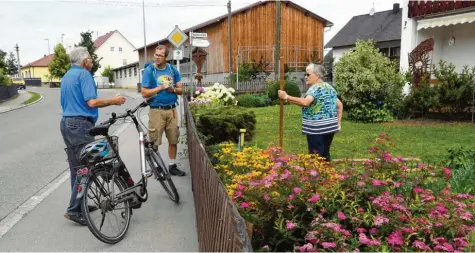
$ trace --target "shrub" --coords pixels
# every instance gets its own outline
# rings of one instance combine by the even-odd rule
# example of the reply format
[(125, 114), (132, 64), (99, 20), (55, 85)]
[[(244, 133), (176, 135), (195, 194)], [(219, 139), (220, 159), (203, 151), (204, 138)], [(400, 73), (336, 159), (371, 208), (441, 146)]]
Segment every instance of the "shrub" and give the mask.
[(11, 81), (9, 77), (5, 75), (2, 69), (0, 69), (0, 85), (9, 86), (11, 85)]
[(418, 114), (426, 115), (430, 110), (434, 110), (439, 107), (440, 103), (439, 102), (439, 93), (435, 88), (430, 85), (428, 77), (424, 77), (417, 86), (410, 84), (410, 92), (404, 101), (406, 110), (411, 116)]
[[(279, 99), (278, 94), (278, 90), (280, 90), (280, 82), (278, 81), (273, 81), (268, 83), (267, 87), (266, 92), (271, 100), (272, 101), (278, 101)], [(286, 80), (284, 83), (284, 90), (291, 96), (298, 97), (302, 96), (299, 88), (297, 84), (293, 81)]]
[(228, 141), (236, 142), (240, 134), (240, 129), (246, 129), (245, 140), (251, 140), (254, 135), (256, 120), (254, 112), (245, 110), (241, 108), (229, 106), (214, 106), (208, 107), (204, 105), (193, 110), (195, 118), (197, 130), (204, 136), (206, 145), (211, 145)]
[[(382, 55), (374, 45), (374, 41), (364, 41), (358, 40), (354, 51), (343, 55), (335, 66), (334, 83), (345, 107), (345, 111), (350, 112), (354, 110), (360, 110), (363, 112), (356, 114), (373, 115), (377, 118), (364, 117), (367, 122), (378, 122), (381, 118), (381, 114), (391, 113), (393, 115), (403, 108), (403, 98), (402, 89), (404, 82), (404, 76), (398, 72), (397, 66), (386, 57)], [(372, 111), (386, 109), (386, 112), (374, 112)], [(389, 120), (394, 117), (382, 117)], [(358, 116), (357, 120), (362, 120)]]
[(444, 60), (440, 60), (438, 66), (434, 65), (434, 74), (439, 81), (439, 82), (435, 84), (435, 88), (438, 92), (439, 100), (443, 110), (445, 110), (452, 114), (464, 111), (469, 105), (469, 101), (472, 101), (473, 82), (472, 80), (475, 75), (475, 66), (470, 69), (465, 65), (459, 75), (455, 70), (455, 65), (451, 63), (447, 64)]
[(270, 98), (266, 95), (257, 95), (249, 94), (245, 94), (237, 97), (238, 105), (238, 106), (245, 107), (264, 107), (270, 105)]

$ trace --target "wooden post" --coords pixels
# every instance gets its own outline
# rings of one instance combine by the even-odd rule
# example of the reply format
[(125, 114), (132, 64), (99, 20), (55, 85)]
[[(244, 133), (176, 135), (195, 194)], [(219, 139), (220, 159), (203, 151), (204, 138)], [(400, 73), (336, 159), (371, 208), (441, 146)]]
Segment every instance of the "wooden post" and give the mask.
[[(283, 149), (283, 107), (284, 101), (282, 100), (280, 100), (280, 112), (279, 131), (279, 143), (281, 148)], [(284, 63), (282, 57), (279, 62), (280, 62), (280, 72), (279, 70), (280, 76), (280, 90), (284, 90)]]

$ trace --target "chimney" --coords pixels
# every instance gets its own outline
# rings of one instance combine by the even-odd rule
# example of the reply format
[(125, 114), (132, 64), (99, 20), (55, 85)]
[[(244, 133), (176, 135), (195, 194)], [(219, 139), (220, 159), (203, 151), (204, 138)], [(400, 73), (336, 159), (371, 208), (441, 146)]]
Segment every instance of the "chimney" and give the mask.
[(400, 7), (399, 3), (394, 3), (393, 6), (393, 14), (397, 14), (399, 11)]

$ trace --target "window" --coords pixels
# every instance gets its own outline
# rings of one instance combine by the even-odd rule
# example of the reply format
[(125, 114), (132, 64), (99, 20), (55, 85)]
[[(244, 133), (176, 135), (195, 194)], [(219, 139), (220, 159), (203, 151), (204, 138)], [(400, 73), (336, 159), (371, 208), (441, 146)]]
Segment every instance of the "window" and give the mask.
[(133, 69), (129, 68), (129, 77), (133, 76), (132, 75), (132, 70)]
[(113, 52), (114, 51), (114, 47), (110, 47), (110, 51)]
[(137, 67), (134, 67), (134, 76), (137, 76)]
[(122, 47), (119, 47), (119, 52), (122, 52)]
[(400, 47), (393, 47), (395, 48), (390, 48), (390, 57), (399, 57), (400, 55)]
[(124, 66), (127, 65), (127, 59), (123, 59), (123, 64)]
[(118, 79), (119, 78), (119, 74), (117, 70), (115, 73), (115, 78)]
[(385, 56), (387, 56), (385, 57), (389, 56), (389, 48), (381, 48), (379, 49), (380, 53), (381, 53)]
[(122, 78), (122, 68), (120, 71), (120, 78)]

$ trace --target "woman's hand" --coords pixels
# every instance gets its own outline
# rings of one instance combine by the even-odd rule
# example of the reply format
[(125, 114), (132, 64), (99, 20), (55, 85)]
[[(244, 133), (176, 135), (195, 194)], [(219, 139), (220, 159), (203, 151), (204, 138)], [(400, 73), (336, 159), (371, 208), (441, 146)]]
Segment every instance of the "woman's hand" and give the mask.
[(278, 95), (281, 100), (285, 100), (288, 95), (286, 92), (287, 91), (279, 90), (278, 91)]

